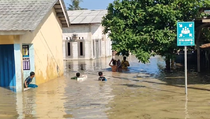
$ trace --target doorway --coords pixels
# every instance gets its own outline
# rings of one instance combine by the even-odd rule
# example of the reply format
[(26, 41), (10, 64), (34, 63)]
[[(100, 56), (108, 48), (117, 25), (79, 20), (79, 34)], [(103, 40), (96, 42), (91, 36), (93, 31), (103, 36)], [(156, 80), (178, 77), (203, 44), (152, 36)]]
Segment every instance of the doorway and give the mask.
[(14, 49), (14, 45), (12, 44), (10, 45), (0, 45), (0, 87), (15, 87), (16, 85), (16, 81), (15, 66)]

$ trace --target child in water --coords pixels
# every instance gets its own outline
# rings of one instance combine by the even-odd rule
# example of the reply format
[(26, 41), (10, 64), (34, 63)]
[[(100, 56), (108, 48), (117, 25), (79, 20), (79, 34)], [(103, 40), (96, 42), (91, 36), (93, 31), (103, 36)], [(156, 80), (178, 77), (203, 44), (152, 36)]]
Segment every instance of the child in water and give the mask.
[(32, 88), (36, 88), (39, 87), (35, 84), (30, 84), (35, 76), (35, 73), (34, 72), (30, 72), (30, 76), (27, 77), (24, 82), (24, 88), (28, 88), (28, 87)]
[(72, 79), (74, 79), (80, 81), (87, 79), (87, 75), (84, 75), (80, 76), (80, 73), (76, 73), (76, 76), (71, 78)]
[(98, 80), (101, 81), (106, 81), (108, 80), (104, 77), (102, 72), (99, 72), (98, 74), (99, 76)]

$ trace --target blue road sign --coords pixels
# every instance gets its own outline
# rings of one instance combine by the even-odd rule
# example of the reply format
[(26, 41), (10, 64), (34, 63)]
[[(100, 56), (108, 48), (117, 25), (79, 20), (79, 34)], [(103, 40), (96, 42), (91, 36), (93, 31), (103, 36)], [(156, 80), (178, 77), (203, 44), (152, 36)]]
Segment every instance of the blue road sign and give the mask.
[(194, 22), (178, 22), (177, 25), (177, 46), (194, 46), (195, 44), (195, 38), (194, 29), (195, 25), (194, 27)]

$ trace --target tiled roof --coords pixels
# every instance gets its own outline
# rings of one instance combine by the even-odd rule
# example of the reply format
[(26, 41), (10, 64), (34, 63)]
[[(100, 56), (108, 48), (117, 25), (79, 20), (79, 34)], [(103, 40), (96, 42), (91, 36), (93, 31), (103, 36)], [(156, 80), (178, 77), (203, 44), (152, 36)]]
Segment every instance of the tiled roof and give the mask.
[(46, 15), (53, 7), (58, 1), (59, 0), (0, 0), (0, 31), (5, 31), (28, 30), (35, 30), (37, 27), (42, 21)]
[(105, 16), (107, 14), (107, 10), (77, 10), (73, 11), (67, 11), (69, 17), (71, 22), (71, 24), (82, 24), (97, 23), (101, 23), (103, 16)]

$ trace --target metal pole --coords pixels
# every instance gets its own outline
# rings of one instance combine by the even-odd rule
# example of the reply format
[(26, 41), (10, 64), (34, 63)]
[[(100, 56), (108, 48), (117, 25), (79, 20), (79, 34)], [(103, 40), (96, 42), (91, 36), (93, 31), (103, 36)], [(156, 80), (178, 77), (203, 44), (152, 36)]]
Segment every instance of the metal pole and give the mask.
[(188, 94), (187, 87), (187, 46), (185, 46), (185, 90), (186, 96)]

